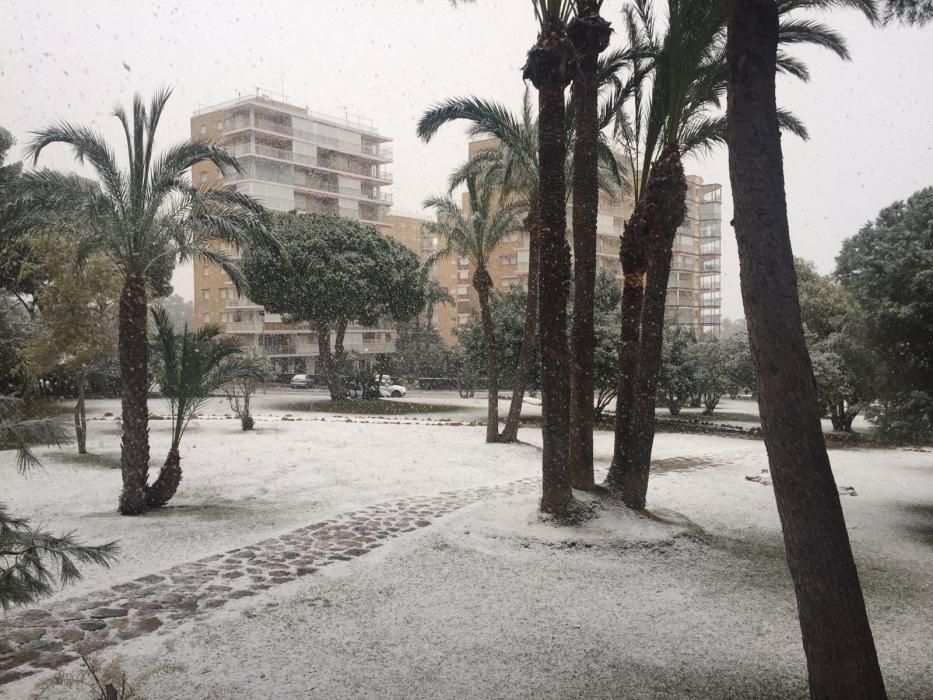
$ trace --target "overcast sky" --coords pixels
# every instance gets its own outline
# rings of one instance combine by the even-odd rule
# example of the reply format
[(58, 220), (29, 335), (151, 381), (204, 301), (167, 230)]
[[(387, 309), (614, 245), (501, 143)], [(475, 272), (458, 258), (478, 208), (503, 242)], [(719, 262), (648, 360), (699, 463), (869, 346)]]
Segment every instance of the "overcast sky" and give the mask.
[[(187, 136), (192, 111), (262, 87), (283, 92), (294, 102), (328, 114), (364, 114), (395, 141), (395, 211), (421, 213), (421, 200), (443, 190), (448, 172), (466, 156), (466, 138), (460, 126), (447, 127), (431, 144), (421, 144), (414, 135), (416, 120), (426, 107), (446, 97), (471, 94), (501, 101), (517, 109), (524, 88), (519, 70), (536, 35), (531, 3), (526, 0), (484, 0), (452, 10), (446, 0), (356, 0), (148, 2), (125, 0), (85, 0), (76, 3), (47, 0), (0, 0), (0, 120), (23, 145), (29, 131), (61, 118), (96, 126), (118, 145), (122, 136), (110, 112), (116, 103), (127, 103), (135, 90), (148, 97), (155, 88), (167, 85), (175, 89), (160, 131), (162, 146)], [(841, 243), (885, 205), (933, 182), (933, 29), (871, 28), (859, 15), (840, 11), (829, 19), (848, 39), (853, 57), (849, 64), (818, 50), (797, 51), (814, 73), (809, 85), (781, 80), (778, 101), (804, 119), (812, 136), (807, 144), (786, 136), (784, 153), (792, 238), (796, 254), (814, 260), (823, 272), (831, 271)], [(732, 215), (725, 150), (688, 164), (688, 171), (724, 185), (723, 230), (723, 315), (742, 317), (735, 243), (728, 222)], [(66, 150), (56, 146), (45, 153), (39, 164), (71, 169)], [(190, 273), (176, 276), (176, 292), (192, 297)], [(620, 0), (607, 0), (603, 13), (619, 25)]]

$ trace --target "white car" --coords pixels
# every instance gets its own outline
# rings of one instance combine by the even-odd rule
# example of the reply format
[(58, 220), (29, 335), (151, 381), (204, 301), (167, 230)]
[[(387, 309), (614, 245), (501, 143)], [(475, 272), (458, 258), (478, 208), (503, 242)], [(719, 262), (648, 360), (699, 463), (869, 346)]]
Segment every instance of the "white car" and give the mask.
[(399, 398), (406, 396), (407, 390), (405, 386), (394, 383), (390, 377), (383, 377), (379, 386), (380, 396), (385, 397)]
[(294, 389), (296, 388), (301, 389), (308, 389), (312, 388), (313, 384), (312, 378), (305, 374), (295, 374), (290, 381), (290, 387)]

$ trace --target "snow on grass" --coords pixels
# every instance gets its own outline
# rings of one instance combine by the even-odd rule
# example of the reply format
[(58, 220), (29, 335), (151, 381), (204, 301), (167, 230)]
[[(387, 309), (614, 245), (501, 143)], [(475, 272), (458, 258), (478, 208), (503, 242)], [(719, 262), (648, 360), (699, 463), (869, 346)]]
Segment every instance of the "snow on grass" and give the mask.
[[(104, 656), (125, 655), (131, 673), (155, 664), (180, 663), (186, 670), (159, 677), (146, 695), (153, 700), (182, 697), (355, 698), (463, 697), (806, 698), (806, 671), (772, 487), (745, 480), (768, 466), (763, 442), (709, 436), (662, 434), (655, 441), (656, 470), (648, 494), (649, 515), (638, 515), (581, 493), (599, 515), (572, 529), (544, 522), (536, 514), (537, 493), (496, 498), (467, 507), (365, 555), (212, 612), (205, 620), (127, 642)], [(89, 541), (120, 538), (126, 549), (112, 573), (88, 569), (89, 581), (64, 592), (65, 597), (312, 523), (336, 513), (399, 496), (502, 483), (540, 473), (540, 432), (525, 428), (520, 435), (531, 444), (485, 446), (482, 428), (268, 420), (253, 434), (240, 432), (235, 421), (197, 421), (182, 447), (185, 473), (176, 506), (138, 519), (113, 514), (119, 484), (117, 431), (114, 422), (92, 422), (91, 447), (100, 460), (46, 452), (46, 469), (23, 480), (7, 455), (0, 455), (3, 498), (14, 513), (33, 515), (54, 530), (76, 529)], [(933, 668), (933, 452), (853, 449), (830, 453), (838, 483), (858, 493), (842, 500), (890, 697), (932, 697)], [(603, 471), (612, 456), (612, 435), (598, 431), (593, 451)], [(167, 421), (153, 423), (153, 456), (162, 456), (168, 441)], [(30, 678), (0, 689), (0, 697), (24, 697), (33, 685)]]

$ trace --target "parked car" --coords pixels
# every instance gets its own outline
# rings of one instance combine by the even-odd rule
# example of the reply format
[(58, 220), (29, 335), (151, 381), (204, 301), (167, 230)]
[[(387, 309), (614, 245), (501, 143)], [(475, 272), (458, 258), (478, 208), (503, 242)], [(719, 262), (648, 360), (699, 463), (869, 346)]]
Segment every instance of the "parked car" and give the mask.
[(407, 396), (407, 390), (405, 386), (393, 382), (392, 378), (383, 376), (379, 387), (380, 395), (383, 397), (390, 397), (397, 398)]
[(290, 387), (293, 389), (309, 389), (313, 387), (313, 377), (305, 374), (295, 374), (290, 381)]

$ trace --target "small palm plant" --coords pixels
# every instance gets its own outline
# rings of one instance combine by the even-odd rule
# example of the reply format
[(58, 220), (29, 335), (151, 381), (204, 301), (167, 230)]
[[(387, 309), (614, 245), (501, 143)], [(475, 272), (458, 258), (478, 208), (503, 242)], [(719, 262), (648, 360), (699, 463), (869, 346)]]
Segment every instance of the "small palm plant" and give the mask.
[[(8, 512), (4, 504), (0, 503), (0, 609), (6, 610), (12, 606), (30, 604), (52, 593), (56, 575), (62, 585), (79, 580), (81, 576), (77, 564), (96, 564), (108, 566), (116, 555), (117, 547), (115, 542), (96, 547), (83, 545), (70, 534), (57, 537), (41, 529), (31, 527), (27, 520), (14, 517)], [(23, 407), (22, 400), (13, 397), (0, 396), (0, 450), (16, 450), (19, 470), (24, 473), (31, 467), (39, 466), (39, 461), (31, 448), (38, 445), (58, 445), (69, 439), (64, 426), (57, 421), (46, 419), (25, 420), (21, 418)]]
[(152, 507), (163, 507), (175, 494), (182, 478), (179, 448), (180, 442), (192, 418), (212, 394), (220, 391), (231, 382), (248, 379), (260, 380), (266, 375), (262, 364), (255, 358), (243, 356), (238, 341), (220, 337), (221, 325), (207, 323), (197, 331), (189, 332), (186, 328), (178, 335), (163, 308), (156, 308), (151, 311), (156, 329), (151, 348), (154, 359), (154, 375), (170, 405), (172, 424), (172, 440), (166, 460), (155, 482), (146, 489), (147, 506)]
[(493, 282), (488, 271), (488, 264), (494, 251), (504, 238), (518, 227), (517, 214), (521, 206), (514, 204), (496, 204), (499, 189), (477, 173), (470, 173), (465, 179), (470, 212), (466, 214), (449, 196), (428, 198), (423, 206), (436, 210), (439, 223), (427, 224), (428, 230), (445, 238), (446, 245), (435, 257), (453, 254), (468, 258), (474, 269), (472, 284), (478, 295), (484, 336), (487, 348), (488, 409), (486, 442), (499, 441), (498, 428), (498, 365), (497, 346), (490, 306), (490, 296), (493, 290)]

